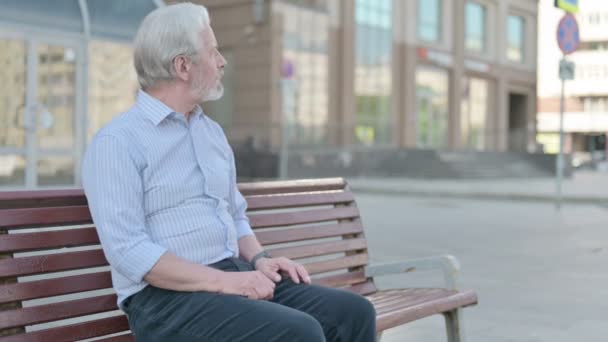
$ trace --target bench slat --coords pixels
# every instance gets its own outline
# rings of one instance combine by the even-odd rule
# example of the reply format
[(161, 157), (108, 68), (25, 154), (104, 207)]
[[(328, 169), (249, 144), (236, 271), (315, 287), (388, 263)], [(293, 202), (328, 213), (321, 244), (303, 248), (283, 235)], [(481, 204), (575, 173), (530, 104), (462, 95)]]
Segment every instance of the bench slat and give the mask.
[(350, 239), (320, 243), (297, 246), (277, 248), (268, 250), (272, 256), (283, 256), (291, 259), (295, 259), (332, 254), (342, 252), (366, 249), (367, 247), (366, 241), (363, 237), (358, 239)]
[(131, 334), (126, 334), (124, 335), (116, 336), (103, 339), (100, 339), (95, 342), (135, 342), (135, 337)]
[(364, 283), (352, 285), (352, 286), (346, 288), (346, 290), (348, 290), (357, 293), (361, 295), (366, 295), (371, 294), (377, 292), (377, 289), (374, 283), (370, 279), (370, 281)]
[(26, 282), (9, 284), (0, 286), (0, 304), (10, 302), (17, 300), (25, 300), (41, 298), (88, 291), (108, 288), (112, 287), (111, 273), (110, 275), (110, 271), (78, 275), (59, 278), (41, 280)]
[(256, 232), (256, 236), (261, 244), (265, 246), (280, 243), (293, 242), (338, 236), (350, 234), (358, 234), (363, 232), (363, 228), (359, 220), (355, 222), (349, 222), (334, 224), (314, 226), (309, 226), (302, 228), (293, 228), (280, 230), (264, 231)]
[(43, 305), (29, 307), (20, 309), (4, 311), (0, 311), (0, 329), (19, 327), (27, 325), (43, 323), (69, 318), (110, 311), (117, 310), (117, 298), (115, 294), (107, 295)]
[(299, 228), (292, 228), (279, 230), (263, 231), (256, 232), (256, 236), (262, 245), (270, 245), (289, 242), (294, 242), (347, 235), (363, 233), (363, 228), (360, 221), (356, 221), (352, 222), (348, 222), (315, 226), (310, 226)]
[(129, 324), (125, 315), (112, 317), (86, 322), (41, 330), (29, 333), (21, 334), (0, 338), (0, 342), (47, 342), (45, 341), (62, 342), (73, 341), (107, 335), (129, 330)]
[(87, 202), (82, 189), (71, 189), (69, 190), (46, 190), (24, 191), (20, 191), (0, 192), (0, 209), (23, 208), (32, 208), (39, 207), (85, 205), (88, 203)]
[[(393, 296), (405, 298), (399, 302), (399, 306), (389, 310), (386, 308), (379, 311), (377, 315), (377, 331), (382, 331), (412, 321), (458, 308), (476, 304), (477, 302), (477, 295), (472, 291), (464, 291), (458, 292), (442, 289), (433, 289), (432, 292), (427, 289), (407, 289), (400, 290)], [(374, 296), (382, 293), (380, 292), (367, 298), (369, 298), (374, 304)], [(408, 298), (403, 295), (407, 293), (415, 295)]]
[(259, 195), (246, 197), (249, 211), (268, 209), (291, 208), (318, 205), (324, 205), (348, 203), (355, 201), (352, 192), (348, 192), (336, 190), (323, 192), (311, 193), (283, 194), (271, 195)]
[(366, 265), (368, 261), (368, 254), (358, 254), (341, 258), (303, 264), (310, 274), (315, 274), (344, 269)]
[(445, 289), (440, 289), (430, 288), (428, 289), (398, 290), (390, 291), (389, 295), (379, 298), (374, 298), (373, 302), (376, 309), (377, 313), (381, 314), (393, 311), (405, 305), (408, 306), (418, 302), (421, 300), (440, 298), (457, 292), (446, 292)]
[(326, 178), (322, 179), (295, 180), (281, 181), (256, 182), (252, 183), (239, 183), (239, 191), (244, 195), (257, 195), (277, 193), (290, 193), (315, 191), (334, 190), (340, 190), (345, 188), (346, 184), (343, 178)]
[(291, 212), (258, 214), (249, 216), (250, 222), (252, 228), (266, 228), (311, 223), (316, 223), (326, 221), (331, 221), (345, 219), (351, 219), (359, 217), (359, 210), (355, 207), (341, 207), (343, 208), (320, 209), (296, 211)]
[(6, 209), (0, 210), (0, 228), (8, 228), (12, 229), (21, 228), (25, 228), (41, 226), (51, 226), (77, 224), (83, 224), (92, 223), (92, 221), (88, 206), (83, 205), (79, 206), (57, 207), (34, 208), (16, 209)]
[(23, 276), (42, 273), (46, 273), (102, 266), (108, 265), (102, 250), (97, 250), (63, 253), (8, 259), (0, 260), (0, 275), (3, 277), (8, 277)]
[(356, 284), (365, 282), (366, 278), (363, 271), (357, 271), (353, 272), (349, 272), (342, 274), (327, 276), (313, 279), (312, 282), (316, 284), (331, 287), (339, 287), (348, 286)]
[(72, 247), (88, 245), (95, 245), (100, 243), (98, 236), (94, 227), (87, 228), (69, 229), (58, 231), (52, 231), (12, 234), (6, 234), (0, 235), (0, 253), (13, 252), (18, 252), (67, 247)]

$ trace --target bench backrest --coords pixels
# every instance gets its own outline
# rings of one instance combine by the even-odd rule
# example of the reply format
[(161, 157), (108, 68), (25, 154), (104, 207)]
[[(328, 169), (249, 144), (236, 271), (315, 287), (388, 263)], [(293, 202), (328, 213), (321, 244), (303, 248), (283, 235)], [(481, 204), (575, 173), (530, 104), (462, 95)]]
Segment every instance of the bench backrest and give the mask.
[[(124, 333), (129, 330), (126, 318), (117, 308), (108, 265), (101, 249), (82, 190), (45, 190), (0, 193), (0, 341), (52, 341), (75, 340)], [(238, 184), (248, 202), (250, 222), (260, 242), (275, 256), (285, 256), (302, 262), (313, 276), (314, 282), (334, 287), (344, 287), (362, 294), (376, 292), (372, 279), (366, 279), (363, 270), (368, 261), (366, 240), (353, 195), (342, 178), (296, 181), (280, 181)], [(132, 340), (129, 333), (110, 340)]]

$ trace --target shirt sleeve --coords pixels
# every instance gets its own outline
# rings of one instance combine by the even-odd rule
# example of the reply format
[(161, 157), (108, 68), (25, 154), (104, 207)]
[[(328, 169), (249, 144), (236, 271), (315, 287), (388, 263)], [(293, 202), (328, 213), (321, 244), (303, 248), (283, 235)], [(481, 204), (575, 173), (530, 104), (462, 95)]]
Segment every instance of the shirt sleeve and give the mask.
[(95, 139), (86, 152), (82, 168), (83, 185), (90, 209), (105, 255), (109, 262), (118, 272), (132, 281), (138, 283), (142, 282), (146, 274), (150, 271), (167, 249), (151, 241), (146, 231), (143, 187), (142, 178), (136, 163), (129, 151), (126, 144), (122, 144), (118, 137), (110, 136), (103, 136)]
[(222, 130), (219, 128), (225, 140), (230, 158), (229, 158), (231, 173), (230, 188), (230, 196), (231, 204), (230, 202), (231, 211), (237, 234), (237, 240), (243, 237), (253, 235), (254, 234), (251, 228), (249, 220), (246, 214), (247, 208), (247, 202), (240, 192), (237, 185), (236, 178), (236, 166), (234, 154)]
[(233, 182), (233, 191), (232, 208), (233, 206), (232, 214), (236, 229), (237, 233), (237, 240), (245, 236), (254, 235), (253, 231), (252, 231), (248, 217), (246, 215), (247, 205), (246, 201), (238, 189), (235, 182)]

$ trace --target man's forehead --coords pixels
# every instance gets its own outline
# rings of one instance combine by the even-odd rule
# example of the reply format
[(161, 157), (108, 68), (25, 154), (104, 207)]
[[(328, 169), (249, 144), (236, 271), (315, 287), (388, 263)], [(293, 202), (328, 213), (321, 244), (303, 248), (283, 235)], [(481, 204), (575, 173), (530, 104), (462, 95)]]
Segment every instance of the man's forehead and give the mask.
[(203, 38), (205, 42), (210, 43), (211, 46), (216, 47), (217, 47), (217, 41), (214, 33), (212, 28), (209, 26), (203, 30), (202, 33)]

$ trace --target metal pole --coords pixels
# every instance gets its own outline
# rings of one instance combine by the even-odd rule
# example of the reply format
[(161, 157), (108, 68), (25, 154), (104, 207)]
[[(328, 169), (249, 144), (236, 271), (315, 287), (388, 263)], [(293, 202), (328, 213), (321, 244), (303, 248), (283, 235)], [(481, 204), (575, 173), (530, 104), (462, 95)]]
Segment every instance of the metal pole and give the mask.
[[(561, 87), (560, 108), (559, 131), (559, 152), (556, 165), (557, 168), (556, 173), (556, 192), (557, 190), (556, 205), (557, 209), (560, 210), (562, 205), (562, 185), (564, 165), (564, 127), (565, 93), (565, 79), (561, 76)], [(562, 62), (563, 60), (566, 58), (562, 58)]]
[(290, 138), (289, 125), (291, 124), (287, 120), (286, 115), (284, 114), (281, 121), (282, 132), (281, 143), (281, 147), (279, 161), (279, 179), (288, 179), (288, 157), (289, 159), (288, 150), (288, 146)]

